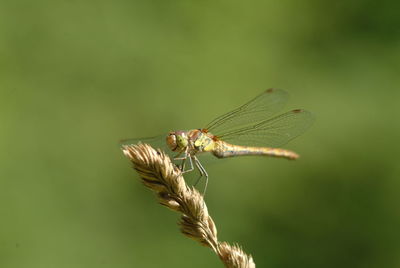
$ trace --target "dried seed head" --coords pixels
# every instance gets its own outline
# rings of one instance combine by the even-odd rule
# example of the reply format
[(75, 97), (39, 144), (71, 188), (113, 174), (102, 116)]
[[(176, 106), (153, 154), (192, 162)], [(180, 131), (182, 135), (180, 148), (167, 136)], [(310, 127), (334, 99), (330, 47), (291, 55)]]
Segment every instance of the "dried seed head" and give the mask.
[(195, 189), (186, 185), (181, 172), (171, 161), (167, 154), (161, 151), (157, 151), (147, 144), (139, 144), (137, 145), (126, 145), (122, 147), (123, 152), (133, 164), (134, 168), (139, 174), (144, 185), (155, 192), (161, 204), (173, 210), (181, 213), (181, 218), (179, 224), (181, 227), (181, 232), (187, 236), (212, 249), (219, 257), (226, 267), (245, 268), (253, 268), (255, 265), (251, 256), (244, 253), (238, 245), (231, 246), (225, 242), (219, 242), (217, 238), (217, 230), (213, 220), (209, 214), (202, 195)]

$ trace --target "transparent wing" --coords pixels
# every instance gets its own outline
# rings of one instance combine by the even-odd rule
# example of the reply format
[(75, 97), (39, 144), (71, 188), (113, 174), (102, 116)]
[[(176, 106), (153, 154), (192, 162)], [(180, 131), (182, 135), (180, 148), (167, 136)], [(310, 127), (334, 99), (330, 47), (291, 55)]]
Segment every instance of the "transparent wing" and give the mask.
[(297, 109), (269, 119), (267, 119), (256, 124), (226, 133), (217, 137), (222, 140), (234, 144), (252, 146), (256, 146), (277, 147), (285, 144), (294, 138), (300, 135), (311, 126), (314, 120), (314, 117), (309, 111)]
[(288, 99), (288, 95), (286, 91), (279, 89), (268, 89), (247, 103), (234, 110), (219, 117), (214, 120), (205, 127), (205, 129), (218, 136), (256, 123), (270, 117), (283, 108)]
[(168, 146), (166, 142), (166, 140), (167, 134), (163, 134), (157, 136), (151, 137), (139, 138), (129, 139), (125, 139), (120, 141), (120, 146), (127, 145), (135, 145), (139, 143), (145, 143), (149, 144), (156, 149), (161, 149), (165, 152), (169, 154), (171, 151)]

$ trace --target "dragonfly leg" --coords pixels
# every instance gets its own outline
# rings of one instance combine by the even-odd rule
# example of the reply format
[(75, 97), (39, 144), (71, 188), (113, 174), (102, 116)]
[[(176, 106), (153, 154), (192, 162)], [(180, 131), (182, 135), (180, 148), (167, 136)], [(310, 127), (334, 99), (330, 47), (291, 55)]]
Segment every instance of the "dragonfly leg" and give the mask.
[[(181, 164), (178, 167), (183, 173), (185, 170), (186, 161), (188, 157), (187, 150), (183, 151), (182, 151), (177, 154), (173, 159), (174, 160), (182, 160)], [(184, 156), (183, 157), (179, 157), (183, 154), (184, 152)], [(192, 168), (192, 163), (191, 166)]]
[[(187, 157), (187, 153), (186, 151), (183, 151), (179, 152), (175, 157), (174, 155), (173, 160), (185, 160), (188, 156)], [(184, 156), (183, 157), (179, 157), (183, 154), (184, 152)]]
[(180, 160), (182, 160), (182, 162), (180, 166), (177, 166), (182, 170), (183, 170), (184, 164), (184, 162), (187, 157), (186, 155), (183, 157), (179, 157), (182, 155), (183, 151), (180, 151), (178, 154), (173, 157), (174, 162), (175, 161)]
[(182, 162), (179, 168), (180, 168), (181, 171), (184, 172), (186, 163), (187, 157), (183, 157), (185, 158), (182, 158)]
[(182, 169), (181, 172), (183, 173), (190, 172), (194, 170), (193, 162), (192, 161), (192, 157), (188, 157), (188, 155), (184, 160), (185, 163), (188, 158), (189, 160), (190, 168), (186, 170)]
[(204, 176), (206, 181), (205, 180), (205, 185), (203, 193), (203, 197), (205, 195), (208, 184), (208, 174), (205, 169), (201, 164), (197, 157), (195, 156), (193, 156), (193, 158), (195, 162), (195, 164), (198, 169), (200, 173), (200, 177), (197, 180), (194, 185), (195, 186), (199, 183), (200, 179)]

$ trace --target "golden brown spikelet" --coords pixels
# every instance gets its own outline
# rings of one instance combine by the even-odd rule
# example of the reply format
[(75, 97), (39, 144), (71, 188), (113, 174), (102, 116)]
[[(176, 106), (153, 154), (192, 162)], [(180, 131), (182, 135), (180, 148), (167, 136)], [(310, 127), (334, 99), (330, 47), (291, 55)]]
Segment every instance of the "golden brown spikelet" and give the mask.
[(189, 237), (210, 248), (219, 256), (225, 267), (246, 268), (254, 268), (255, 264), (251, 256), (244, 253), (238, 245), (231, 246), (225, 242), (219, 242), (217, 238), (217, 232), (215, 224), (208, 212), (207, 207), (202, 196), (195, 188), (187, 186), (180, 170), (173, 164), (168, 156), (162, 151), (153, 149), (150, 145), (144, 144), (128, 145), (122, 147), (124, 153), (130, 160), (133, 164), (134, 168), (139, 174), (145, 186), (155, 192), (161, 204), (173, 210), (181, 213), (181, 218), (179, 224), (182, 233)]

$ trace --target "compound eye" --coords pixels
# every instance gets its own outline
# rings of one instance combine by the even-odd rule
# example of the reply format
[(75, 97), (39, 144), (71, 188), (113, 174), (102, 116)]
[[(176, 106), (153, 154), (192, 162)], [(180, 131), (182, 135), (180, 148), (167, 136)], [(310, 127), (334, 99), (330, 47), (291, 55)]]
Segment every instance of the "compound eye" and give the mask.
[(177, 148), (177, 144), (176, 137), (175, 133), (170, 133), (166, 138), (166, 142), (169, 148), (173, 151), (175, 151)]

